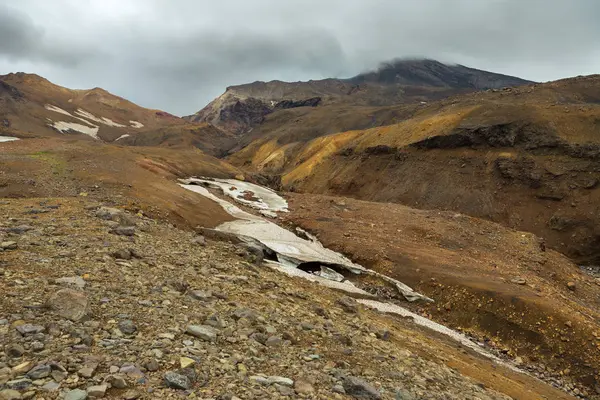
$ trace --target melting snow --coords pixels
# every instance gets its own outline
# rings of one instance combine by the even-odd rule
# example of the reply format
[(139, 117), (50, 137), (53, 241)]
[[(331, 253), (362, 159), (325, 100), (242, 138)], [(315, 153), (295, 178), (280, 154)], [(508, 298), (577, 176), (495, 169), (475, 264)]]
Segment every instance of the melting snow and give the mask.
[(82, 109), (78, 108), (76, 112), (75, 113), (80, 116), (105, 125), (115, 127), (124, 127), (126, 126), (115, 122), (108, 118), (103, 117), (99, 118), (88, 112)]
[(62, 133), (70, 132), (71, 130), (86, 134), (94, 138), (95, 139), (99, 139), (97, 135), (99, 128), (98, 126), (90, 127), (76, 123), (72, 123), (61, 121), (55, 122), (49, 125), (56, 129)]
[(130, 120), (129, 122), (132, 127), (135, 128), (143, 128), (144, 126), (143, 124), (137, 121)]
[(116, 139), (114, 140), (117, 141), (121, 139), (123, 139), (131, 136), (129, 134), (125, 134), (123, 135), (122, 135)]
[(67, 111), (60, 108), (59, 107), (48, 104), (46, 104), (45, 107), (47, 110), (63, 114), (68, 116), (73, 117), (73, 115)]
[[(200, 194), (218, 203), (232, 216), (239, 220), (223, 223), (216, 230), (252, 237), (277, 253), (279, 262), (266, 261), (269, 266), (289, 275), (303, 278), (331, 288), (370, 297), (374, 297), (346, 280), (341, 282), (305, 272), (296, 267), (303, 262), (319, 262), (326, 264), (342, 266), (355, 273), (366, 273), (376, 276), (396, 285), (399, 291), (410, 301), (416, 296), (426, 300), (431, 300), (415, 292), (411, 288), (396, 280), (353, 263), (342, 255), (326, 248), (312, 236), (308, 235), (309, 240), (303, 239), (271, 222), (257, 216), (247, 213), (236, 206), (214, 195), (203, 186), (184, 184), (180, 186)], [(407, 309), (395, 304), (382, 302), (370, 299), (356, 299), (359, 303), (382, 312), (395, 314), (413, 319), (414, 323), (445, 335), (489, 359), (518, 372), (525, 373), (509, 363), (505, 362), (470, 340), (465, 336), (445, 326), (414, 313)], [(277, 208), (281, 209), (283, 203), (287, 212), (287, 203), (274, 192), (268, 189), (247, 183), (234, 180), (211, 180), (189, 179), (181, 182), (205, 182), (223, 188), (226, 193), (237, 201), (243, 202), (237, 197), (227, 192), (240, 193), (240, 189), (252, 190), (255, 194), (268, 193), (267, 200), (262, 201), (267, 205), (272, 204)], [(228, 184), (240, 188), (235, 190), (226, 190)]]
[(408, 317), (412, 318), (415, 324), (428, 328), (434, 331), (445, 335), (489, 359), (504, 365), (513, 370), (519, 372), (523, 372), (514, 366), (503, 361), (491, 353), (487, 351), (473, 342), (465, 336), (445, 326), (423, 317), (395, 304), (387, 303), (366, 299), (357, 299), (358, 302), (364, 305), (382, 312), (396, 314), (404, 317)]
[[(278, 254), (279, 261), (283, 264), (295, 267), (301, 263), (310, 262), (318, 262), (330, 265), (337, 265), (355, 273), (366, 272), (365, 268), (354, 263), (342, 255), (326, 248), (318, 241), (302, 239), (291, 232), (265, 219), (246, 212), (234, 205), (212, 194), (204, 186), (182, 184), (182, 187), (200, 194), (219, 203), (229, 214), (238, 219), (234, 221), (224, 223), (215, 229), (225, 232), (252, 237), (260, 242), (265, 246)], [(259, 186), (233, 180), (226, 180), (233, 184), (246, 184), (245, 187), (251, 187), (255, 189), (261, 189), (261, 192), (269, 193), (269, 202), (280, 208), (284, 202), (287, 210), (287, 203), (274, 192)]]
[(256, 209), (264, 211), (267, 216), (276, 216), (274, 212), (288, 212), (288, 202), (272, 190), (264, 187), (247, 182), (231, 179), (200, 179), (192, 178), (185, 181), (188, 182), (195, 182), (207, 184), (213, 187), (219, 188), (228, 196), (238, 202)]
[(4, 136), (0, 136), (0, 142), (7, 142), (20, 140), (19, 138), (13, 137)]

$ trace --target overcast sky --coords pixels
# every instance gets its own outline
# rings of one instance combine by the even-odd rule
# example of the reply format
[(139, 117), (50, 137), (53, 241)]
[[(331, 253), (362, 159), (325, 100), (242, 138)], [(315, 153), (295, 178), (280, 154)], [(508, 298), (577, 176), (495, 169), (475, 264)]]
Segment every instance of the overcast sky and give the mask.
[(600, 0), (43, 0), (0, 0), (0, 74), (19, 71), (37, 73), (60, 85), (72, 88), (101, 87), (144, 106), (161, 109), (180, 115), (192, 114), (222, 93), (227, 86), (259, 80), (301, 80), (351, 76), (377, 66), (380, 62), (400, 57), (427, 57), (540, 81), (600, 72)]

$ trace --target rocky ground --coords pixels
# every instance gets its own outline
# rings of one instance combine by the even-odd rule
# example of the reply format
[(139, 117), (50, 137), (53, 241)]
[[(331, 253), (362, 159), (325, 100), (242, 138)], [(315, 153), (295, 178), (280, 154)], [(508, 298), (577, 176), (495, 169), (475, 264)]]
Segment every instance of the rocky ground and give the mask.
[(250, 399), (302, 398), (313, 399), (564, 399), (571, 398), (530, 377), (509, 371), (442, 339), (416, 328), (409, 320), (385, 316), (357, 305), (354, 300), (306, 281), (284, 275), (260, 264), (246, 249), (227, 243), (207, 241), (193, 232), (179, 230), (168, 223), (126, 212), (114, 204), (103, 205), (90, 198), (2, 199), (0, 206), (0, 329), (0, 399), (71, 399), (100, 398), (129, 399), (147, 398)]

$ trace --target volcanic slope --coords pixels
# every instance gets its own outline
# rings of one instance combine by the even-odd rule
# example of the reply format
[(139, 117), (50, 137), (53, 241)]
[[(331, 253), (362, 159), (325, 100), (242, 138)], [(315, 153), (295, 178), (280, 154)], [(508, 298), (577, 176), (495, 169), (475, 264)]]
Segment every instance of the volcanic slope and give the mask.
[[(418, 208), (452, 210), (502, 223), (506, 226), (534, 233), (545, 239), (549, 245), (583, 263), (597, 263), (600, 259), (600, 188), (600, 76), (588, 76), (547, 83), (461, 95), (426, 105), (409, 105), (380, 112), (406, 116), (399, 123), (362, 130), (347, 131), (315, 138), (309, 134), (305, 140), (289, 119), (278, 120), (274, 113), (264, 125), (278, 127), (229, 157), (229, 161), (256, 173), (272, 176), (271, 183), (280, 180), (283, 189), (303, 192), (342, 195), (366, 200), (401, 203)], [(309, 130), (306, 122), (302, 130)]]
[(382, 65), (378, 70), (361, 74), (349, 79), (335, 79), (313, 80), (306, 82), (284, 82), (280, 81), (258, 82), (243, 85), (228, 87), (226, 92), (197, 113), (184, 118), (192, 121), (207, 122), (233, 133), (244, 135), (264, 122), (266, 116), (276, 111), (299, 108), (317, 108), (334, 104), (339, 105), (368, 107), (427, 101), (443, 98), (455, 94), (487, 89), (522, 85), (530, 82), (522, 79), (475, 69), (459, 65), (448, 65), (432, 60), (415, 59), (417, 60), (398, 60)]

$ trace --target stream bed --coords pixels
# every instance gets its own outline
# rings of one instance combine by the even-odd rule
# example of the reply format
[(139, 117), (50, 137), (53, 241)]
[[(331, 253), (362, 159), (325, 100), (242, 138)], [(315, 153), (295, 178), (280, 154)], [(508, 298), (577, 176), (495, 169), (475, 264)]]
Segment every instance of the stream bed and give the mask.
[[(274, 256), (265, 263), (270, 267), (289, 275), (303, 278), (334, 289), (344, 291), (358, 298), (358, 302), (366, 306), (383, 312), (411, 318), (418, 325), (447, 336), (483, 356), (516, 371), (525, 373), (510, 363), (504, 361), (472, 341), (464, 335), (449, 328), (417, 314), (397, 304), (381, 301), (371, 294), (361, 289), (352, 283), (352, 275), (370, 274), (395, 287), (407, 301), (433, 301), (399, 281), (363, 267), (353, 262), (341, 254), (326, 248), (314, 237), (302, 230), (296, 234), (263, 217), (246, 212), (230, 202), (212, 194), (209, 188), (221, 190), (224, 195), (239, 203), (255, 209), (264, 216), (271, 217), (276, 216), (276, 212), (288, 212), (287, 201), (272, 190), (251, 183), (229, 179), (199, 178), (180, 179), (180, 186), (219, 203), (226, 212), (237, 219), (220, 225), (214, 229), (259, 244), (265, 250)], [(304, 267), (308, 265), (313, 267), (308, 273)]]

